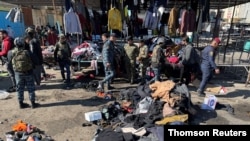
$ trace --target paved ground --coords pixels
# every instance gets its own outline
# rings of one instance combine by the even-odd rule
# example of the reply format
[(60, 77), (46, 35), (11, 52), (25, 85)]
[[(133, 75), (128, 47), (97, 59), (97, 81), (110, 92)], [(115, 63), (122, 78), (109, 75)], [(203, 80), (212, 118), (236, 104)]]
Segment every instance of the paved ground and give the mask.
[[(96, 128), (95, 125), (88, 127), (82, 127), (81, 124), (85, 122), (84, 115), (85, 112), (97, 110), (101, 106), (108, 103), (108, 100), (96, 99), (94, 92), (88, 92), (81, 88), (75, 88), (71, 90), (66, 90), (62, 89), (62, 83), (59, 82), (60, 78), (58, 71), (50, 70), (46, 71), (51, 74), (56, 74), (56, 78), (44, 82), (41, 88), (36, 91), (38, 102), (42, 105), (36, 109), (30, 109), (30, 108), (19, 110), (15, 93), (11, 93), (11, 97), (5, 100), (0, 100), (0, 123), (0, 138), (5, 138), (5, 132), (10, 131), (15, 123), (20, 119), (36, 126), (45, 131), (45, 133), (51, 136), (58, 141), (68, 140), (69, 141), (90, 141), (92, 138)], [(229, 104), (235, 109), (235, 114), (233, 115), (223, 109), (217, 109), (214, 111), (208, 111), (200, 110), (199, 112), (193, 121), (194, 124), (205, 124), (209, 125), (214, 124), (250, 124), (250, 112), (249, 108), (250, 104), (250, 95), (249, 88), (244, 88), (244, 83), (231, 77), (225, 77), (224, 75), (215, 77), (213, 83), (219, 83), (228, 88), (228, 95), (219, 95), (217, 96), (219, 104)], [(195, 92), (196, 89), (192, 86), (188, 87), (191, 91), (192, 101), (198, 108), (200, 106), (204, 99), (197, 96)], [(9, 78), (0, 77), (0, 89), (6, 89), (10, 84)], [(129, 86), (123, 82), (115, 82), (114, 87), (121, 89)], [(25, 101), (29, 103), (27, 91), (25, 94)]]

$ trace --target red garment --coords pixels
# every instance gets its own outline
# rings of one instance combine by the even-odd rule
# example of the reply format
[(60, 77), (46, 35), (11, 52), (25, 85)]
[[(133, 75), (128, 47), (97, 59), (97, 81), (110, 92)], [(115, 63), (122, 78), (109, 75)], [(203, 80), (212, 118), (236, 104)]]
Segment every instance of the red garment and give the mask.
[(172, 56), (168, 58), (169, 63), (177, 64), (179, 62), (179, 58), (176, 56)]
[(90, 24), (82, 14), (78, 13), (77, 14), (79, 18), (79, 20), (81, 24), (82, 29), (85, 31), (86, 30), (87, 31), (91, 31), (91, 27)]
[(10, 40), (11, 40), (8, 36), (4, 38), (2, 42), (2, 51), (0, 52), (0, 56), (7, 56), (8, 52), (11, 48), (12, 44)]
[(47, 37), (47, 42), (48, 40), (49, 45), (55, 45), (58, 39), (57, 35), (55, 34), (53, 34), (49, 33)]
[(186, 10), (184, 11), (183, 12), (181, 22), (181, 27), (180, 32), (183, 33), (189, 32), (193, 32), (195, 31), (196, 23), (195, 18), (196, 20), (196, 15), (194, 11), (192, 10)]

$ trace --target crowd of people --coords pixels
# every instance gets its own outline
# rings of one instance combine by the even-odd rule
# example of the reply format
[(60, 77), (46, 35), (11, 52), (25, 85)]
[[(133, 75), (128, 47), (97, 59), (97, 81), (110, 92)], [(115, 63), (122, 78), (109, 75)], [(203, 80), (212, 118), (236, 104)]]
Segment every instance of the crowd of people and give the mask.
[[(197, 73), (200, 67), (202, 74), (202, 80), (197, 91), (200, 96), (205, 96), (204, 90), (207, 83), (212, 78), (213, 72), (220, 73), (214, 61), (215, 55), (215, 51), (220, 42), (220, 38), (215, 38), (202, 52), (200, 58), (197, 58), (197, 53), (190, 40), (187, 36), (182, 37), (181, 49), (177, 54), (164, 52), (164, 38), (160, 36), (157, 40), (157, 43), (153, 49), (152, 54), (149, 54), (149, 48), (143, 39), (140, 40), (138, 46), (134, 43), (133, 38), (130, 36), (126, 38), (127, 43), (123, 46), (124, 64), (117, 63), (116, 59), (115, 46), (117, 37), (115, 33), (109, 35), (105, 33), (102, 36), (103, 45), (102, 48), (102, 54), (105, 76), (99, 83), (98, 89), (104, 89), (104, 84), (106, 84), (108, 90), (114, 89), (111, 84), (117, 75), (119, 68), (123, 65), (125, 77), (130, 84), (138, 83), (143, 84), (149, 84), (157, 81), (161, 81), (161, 74), (168, 64), (178, 66), (180, 75), (179, 83), (185, 83), (187, 86), (191, 81), (191, 73)], [(46, 74), (43, 65), (43, 59), (41, 46), (42, 42), (37, 29), (30, 27), (26, 29), (24, 37), (18, 37), (14, 39), (8, 36), (8, 32), (5, 30), (0, 30), (1, 51), (0, 54), (2, 61), (3, 61), (11, 79), (12, 85), (8, 90), (10, 92), (17, 92), (18, 100), (20, 108), (24, 108), (29, 105), (23, 102), (24, 98), (23, 98), (25, 87), (27, 87), (32, 108), (39, 106), (35, 101), (35, 91), (37, 87), (40, 87), (41, 83), (41, 77)], [(57, 35), (53, 31), (48, 33), (53, 35), (53, 40), (45, 39), (49, 41), (49, 45), (55, 45), (54, 58), (60, 68), (62, 80), (66, 84), (66, 88), (71, 88), (71, 83), (71, 50), (70, 46), (65, 35), (61, 34)], [(150, 67), (154, 75), (150, 80), (147, 76), (147, 71)], [(138, 69), (140, 70), (139, 76), (136, 74)], [(65, 69), (66, 71), (66, 77), (65, 74)]]
[[(9, 33), (5, 30), (0, 30), (1, 51), (0, 54), (1, 59), (8, 73), (12, 83), (12, 86), (6, 91), (11, 92), (17, 92), (17, 95), (20, 108), (25, 108), (29, 106), (29, 104), (23, 102), (24, 100), (24, 91), (26, 86), (29, 93), (29, 98), (31, 102), (31, 107), (36, 108), (39, 104), (35, 102), (35, 90), (41, 86), (42, 76), (46, 77), (46, 73), (43, 66), (43, 58), (40, 38), (37, 37), (38, 33), (34, 28), (28, 27), (25, 31), (25, 36), (21, 37), (17, 37), (14, 39), (7, 34)], [(67, 87), (69, 87), (70, 79), (70, 64), (71, 50), (69, 45), (66, 41), (66, 37), (62, 34), (60, 34), (54, 42), (55, 46), (55, 53), (54, 57), (60, 68), (63, 80), (66, 84)], [(64, 68), (66, 68), (67, 72), (67, 77), (65, 77)]]
[[(205, 96), (204, 90), (206, 85), (211, 78), (214, 70), (215, 70), (215, 73), (220, 73), (214, 61), (215, 57), (215, 52), (220, 42), (220, 38), (214, 38), (210, 45), (205, 48), (200, 55), (193, 46), (188, 36), (183, 36), (182, 39), (181, 48), (176, 55), (173, 50), (171, 53), (165, 51), (164, 37), (158, 37), (156, 46), (153, 49), (152, 54), (149, 53), (149, 48), (143, 39), (139, 41), (138, 47), (133, 41), (133, 37), (129, 36), (126, 43), (123, 48), (124, 52), (124, 57), (123, 61), (124, 67), (125, 77), (130, 84), (138, 83), (143, 84), (148, 83), (148, 84), (152, 83), (156, 81), (161, 81), (161, 75), (164, 71), (161, 70), (167, 69), (170, 66), (178, 69), (173, 73), (179, 73), (179, 83), (184, 83), (187, 85), (191, 82), (192, 74), (198, 75), (201, 70), (202, 76), (202, 80), (199, 88), (197, 91), (200, 96)], [(98, 89), (104, 89), (104, 83), (108, 84), (106, 85), (108, 90), (115, 88), (110, 85), (116, 75), (119, 64), (115, 62), (115, 50), (116, 34), (111, 34), (109, 38), (106, 33), (102, 35), (102, 39), (104, 43), (102, 50), (103, 62), (105, 74), (105, 78), (99, 82)], [(150, 67), (153, 71), (154, 77), (149, 80), (146, 73)], [(137, 75), (136, 76), (137, 69), (135, 68), (139, 68), (140, 75)], [(138, 76), (140, 77), (140, 82), (137, 81)]]

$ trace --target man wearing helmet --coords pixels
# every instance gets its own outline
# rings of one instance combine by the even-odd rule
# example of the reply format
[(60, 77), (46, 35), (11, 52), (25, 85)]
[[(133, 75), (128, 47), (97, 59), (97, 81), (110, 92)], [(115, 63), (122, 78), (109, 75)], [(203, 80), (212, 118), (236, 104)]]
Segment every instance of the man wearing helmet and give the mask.
[(42, 51), (40, 44), (40, 42), (36, 39), (35, 34), (35, 30), (33, 28), (29, 27), (26, 30), (27, 37), (26, 40), (29, 45), (29, 49), (35, 58), (34, 57), (35, 61), (35, 67), (33, 71), (34, 78), (36, 83), (37, 87), (39, 87), (41, 83), (41, 77), (43, 60)]
[(152, 53), (151, 62), (151, 66), (154, 72), (154, 78), (151, 79), (150, 82), (151, 83), (155, 81), (159, 81), (160, 80), (160, 76), (161, 68), (164, 63), (164, 55), (162, 47), (164, 45), (165, 39), (163, 37), (159, 37), (158, 41), (157, 39), (157, 44), (154, 48)]
[(33, 74), (34, 64), (34, 57), (30, 51), (29, 50), (25, 50), (25, 46), (24, 39), (20, 37), (17, 37), (14, 41), (15, 46), (17, 47), (8, 53), (8, 61), (9, 59), (12, 63), (16, 81), (17, 85), (17, 93), (19, 105), (20, 109), (26, 108), (30, 106), (22, 101), (24, 101), (24, 94), (25, 86), (27, 87), (29, 94), (29, 98), (31, 102), (31, 107), (34, 108), (38, 106), (37, 102), (36, 104), (35, 101), (35, 86)]

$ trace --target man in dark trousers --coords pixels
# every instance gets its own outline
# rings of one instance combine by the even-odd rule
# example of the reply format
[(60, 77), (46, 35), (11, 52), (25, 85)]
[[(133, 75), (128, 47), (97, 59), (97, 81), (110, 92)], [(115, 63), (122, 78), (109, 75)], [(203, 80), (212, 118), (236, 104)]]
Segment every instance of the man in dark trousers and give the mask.
[[(196, 51), (192, 44), (189, 41), (189, 37), (185, 36), (182, 39), (182, 43), (184, 47), (183, 49), (183, 53), (181, 57), (181, 61), (182, 65), (180, 72), (180, 82), (182, 83), (186, 82), (185, 83), (187, 86), (191, 81), (191, 74), (194, 70), (195, 67), (200, 65), (199, 63), (199, 59), (195, 56)], [(184, 80), (183, 78), (185, 78), (185, 82)]]
[(25, 43), (23, 38), (19, 37), (17, 37), (14, 41), (16, 48), (14, 49), (9, 53), (8, 54), (8, 60), (11, 60), (13, 67), (14, 72), (17, 85), (17, 95), (20, 109), (27, 108), (29, 105), (23, 102), (24, 100), (24, 91), (26, 86), (29, 93), (29, 98), (31, 102), (31, 107), (34, 108), (35, 108), (40, 105), (36, 103), (35, 102), (36, 98), (35, 93), (35, 85), (34, 81), (33, 70), (35, 66), (34, 56), (33, 55), (30, 51), (25, 49)]
[(43, 61), (42, 51), (39, 40), (36, 38), (35, 34), (36, 34), (34, 29), (30, 27), (29, 26), (26, 30), (27, 37), (26, 35), (25, 40), (25, 42), (30, 46), (28, 46), (30, 51), (33, 55), (35, 58), (35, 67), (33, 71), (34, 78), (36, 83), (36, 86), (39, 87), (41, 86), (41, 77), (43, 66), (42, 67)]
[(207, 84), (211, 79), (213, 77), (213, 73), (219, 74), (220, 72), (219, 68), (216, 66), (215, 59), (215, 49), (218, 48), (218, 47), (220, 43), (220, 39), (217, 37), (213, 39), (210, 45), (204, 48), (201, 55), (202, 59), (201, 66), (202, 76), (202, 80), (199, 87), (197, 91), (200, 97), (201, 96), (205, 96), (205, 95), (204, 91)]
[[(59, 41), (56, 43), (55, 48), (56, 46), (54, 53), (54, 58), (56, 62), (58, 62), (61, 71), (61, 75), (64, 83), (66, 83), (66, 89), (69, 89), (70, 87), (70, 79), (71, 71), (70, 73), (71, 57), (71, 53), (70, 45), (68, 43), (64, 34), (60, 34), (59, 37)], [(65, 68), (66, 70), (66, 78), (65, 75)]]

